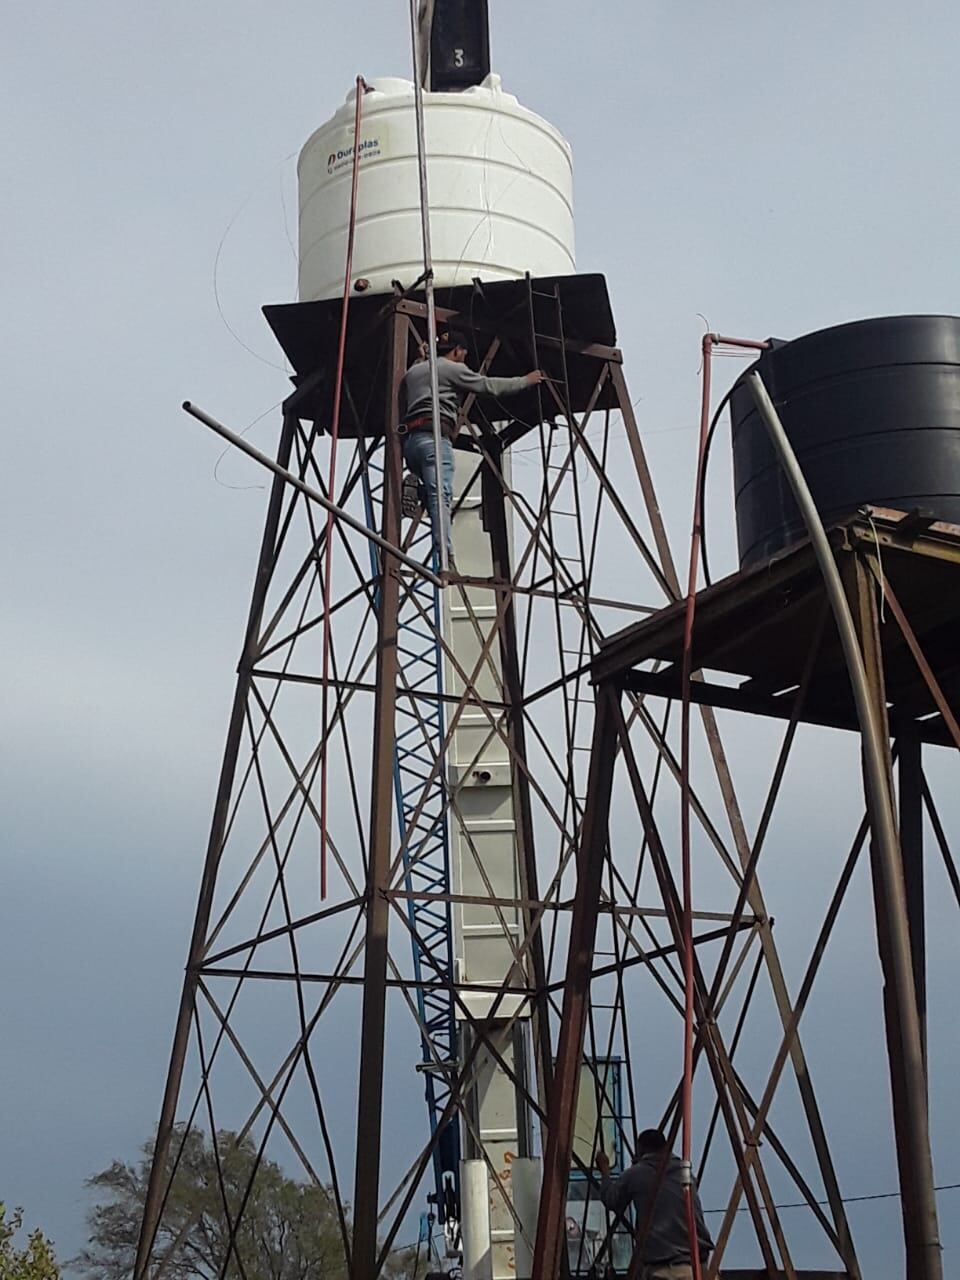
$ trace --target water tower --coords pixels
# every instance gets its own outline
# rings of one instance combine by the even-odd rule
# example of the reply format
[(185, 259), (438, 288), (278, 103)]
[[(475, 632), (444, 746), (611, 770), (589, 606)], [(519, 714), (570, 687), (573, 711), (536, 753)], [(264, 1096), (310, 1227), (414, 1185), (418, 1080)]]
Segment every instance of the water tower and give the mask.
[[(669, 1104), (676, 1080), (646, 1078), (637, 1049), (654, 987), (675, 1019), (681, 953), (671, 841), (646, 807), (628, 829), (626, 852), (605, 837), (607, 775), (625, 771), (634, 801), (670, 790), (681, 775), (669, 718), (651, 712), (652, 697), (618, 659), (625, 631), (677, 609), (682, 595), (628, 391), (605, 278), (574, 273), (570, 150), (556, 129), (508, 94), (490, 69), (486, 5), (439, 0), (426, 6), (415, 42), (424, 80), (371, 79), (307, 141), (300, 158), (300, 301), (264, 309), (294, 372), (274, 458), (255, 454), (274, 474), (204, 867), (137, 1260), (137, 1278), (160, 1274), (155, 1242), (177, 1158), (179, 1120), (244, 1133), (330, 1190), (353, 1280), (381, 1275), (419, 1207), (430, 1204), (437, 1266), (477, 1280), (579, 1273), (631, 1258), (631, 1237), (602, 1211), (589, 1168), (599, 1143), (624, 1162), (659, 1090)], [(724, 1275), (860, 1276), (832, 1156), (712, 706), (696, 687), (705, 758), (717, 779), (720, 810), (695, 796), (695, 816), (735, 891), (697, 910), (696, 956), (722, 952), (703, 1051), (719, 1119), (717, 1184), (726, 1196), (742, 1184), (763, 1269)], [(423, 514), (402, 517), (397, 389), (430, 334), (430, 313), (469, 335), (474, 368), (497, 376), (542, 367), (549, 381), (506, 404), (482, 395), (463, 404), (452, 529), (460, 580), (440, 591)], [(766, 1121), (764, 1157), (750, 1132), (762, 1106), (735, 1077), (736, 1010), (763, 974), (774, 996), (811, 1152), (796, 1159)], [(776, 1212), (767, 1171), (770, 1150), (813, 1203), (812, 1179), (827, 1190), (816, 1226), (841, 1271), (803, 1271)], [(242, 1222), (252, 1182), (223, 1205), (233, 1240)], [(425, 264), (420, 213), (425, 170), (433, 253)], [(672, 698), (672, 669), (641, 675)], [(252, 452), (208, 414), (190, 411)]]

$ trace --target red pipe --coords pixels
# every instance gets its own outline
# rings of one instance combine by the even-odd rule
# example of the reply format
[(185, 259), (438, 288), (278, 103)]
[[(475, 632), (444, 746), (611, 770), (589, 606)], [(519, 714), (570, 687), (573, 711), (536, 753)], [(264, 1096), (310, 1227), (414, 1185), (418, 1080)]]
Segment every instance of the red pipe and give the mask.
[(695, 1280), (702, 1278), (694, 1205), (692, 1173), (692, 1105), (694, 1018), (694, 982), (692, 876), (690, 841), (690, 722), (693, 630), (695, 617), (697, 584), (702, 535), (702, 510), (701, 495), (710, 417), (711, 359), (714, 346), (724, 345), (756, 350), (766, 349), (768, 343), (726, 337), (708, 332), (702, 339), (702, 377), (700, 422), (692, 533), (685, 606), (682, 659), (681, 747), (680, 751), (681, 797), (682, 929), (684, 989), (684, 1022), (682, 1090), (681, 1094), (682, 1138), (681, 1158), (684, 1163), (684, 1194), (692, 1269)]
[[(352, 275), (355, 236), (360, 150), (360, 132), (363, 96), (366, 91), (365, 79), (359, 74), (356, 78), (356, 96), (351, 196), (344, 281), (333, 398), (330, 463), (328, 475), (327, 496), (333, 500), (348, 317)], [(329, 684), (331, 579), (333, 513), (328, 511), (325, 534), (324, 575), (323, 594), (322, 693), (321, 728), (324, 736), (321, 754), (320, 799), (320, 899), (325, 900), (327, 889), (327, 866), (326, 861), (328, 802), (328, 706)]]

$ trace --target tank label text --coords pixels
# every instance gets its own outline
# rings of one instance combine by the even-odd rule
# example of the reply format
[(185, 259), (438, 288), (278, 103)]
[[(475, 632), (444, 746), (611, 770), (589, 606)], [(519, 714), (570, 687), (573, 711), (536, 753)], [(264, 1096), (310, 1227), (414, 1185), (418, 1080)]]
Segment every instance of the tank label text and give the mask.
[[(381, 127), (375, 132), (368, 134), (361, 133), (359, 144), (359, 159), (361, 165), (368, 161), (382, 157), (387, 153), (388, 132)], [(354, 153), (353, 140), (345, 130), (343, 140), (335, 149), (331, 148), (327, 158), (326, 168), (328, 175), (334, 175), (345, 169), (352, 169)]]

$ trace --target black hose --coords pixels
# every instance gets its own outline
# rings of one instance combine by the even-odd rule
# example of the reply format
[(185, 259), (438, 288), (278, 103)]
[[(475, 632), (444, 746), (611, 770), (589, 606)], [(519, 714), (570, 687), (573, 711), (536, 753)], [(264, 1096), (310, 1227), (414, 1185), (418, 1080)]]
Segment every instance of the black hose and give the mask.
[(701, 554), (705, 583), (708, 587), (713, 585), (709, 570), (706, 535), (706, 484), (708, 460), (713, 437), (721, 415), (729, 403), (733, 393), (739, 383), (739, 378), (721, 400), (714, 414), (707, 433), (700, 479), (700, 490), (698, 496), (701, 521)]

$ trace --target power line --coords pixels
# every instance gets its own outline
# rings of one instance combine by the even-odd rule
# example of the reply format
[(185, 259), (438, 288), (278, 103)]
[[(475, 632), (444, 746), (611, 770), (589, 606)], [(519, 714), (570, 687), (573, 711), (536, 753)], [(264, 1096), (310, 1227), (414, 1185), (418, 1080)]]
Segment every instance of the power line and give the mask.
[[(901, 1198), (901, 1191), (848, 1197), (841, 1197), (841, 1202), (845, 1204), (858, 1203)], [(778, 1210), (811, 1207), (811, 1202), (805, 1200), (798, 1202), (778, 1203), (771, 1207)], [(938, 1185), (933, 1188), (934, 1192), (960, 1190), (960, 1183)], [(726, 1209), (704, 1209), (704, 1214), (716, 1214), (725, 1213)], [(829, 1205), (829, 1201), (825, 1200), (813, 1201), (817, 1206), (824, 1206)], [(737, 1211), (741, 1213), (749, 1211), (749, 1206), (740, 1206)]]

